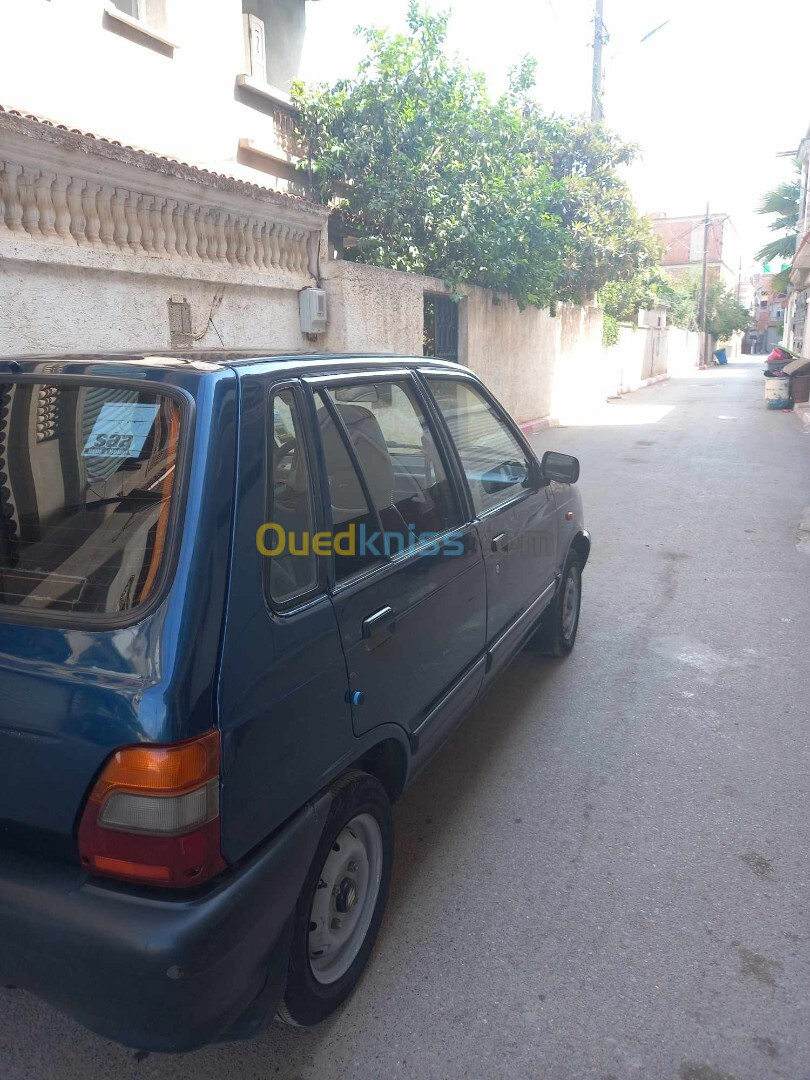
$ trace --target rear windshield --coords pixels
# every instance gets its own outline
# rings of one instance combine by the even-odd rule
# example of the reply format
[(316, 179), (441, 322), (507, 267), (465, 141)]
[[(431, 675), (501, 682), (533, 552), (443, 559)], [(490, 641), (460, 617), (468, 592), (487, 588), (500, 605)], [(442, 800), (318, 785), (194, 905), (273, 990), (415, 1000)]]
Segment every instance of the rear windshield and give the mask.
[(153, 597), (159, 584), (166, 553), (172, 505), (178, 483), (177, 464), (181, 417), (178, 403), (166, 395), (98, 383), (18, 383), (0, 381), (0, 610), (100, 615), (125, 614)]

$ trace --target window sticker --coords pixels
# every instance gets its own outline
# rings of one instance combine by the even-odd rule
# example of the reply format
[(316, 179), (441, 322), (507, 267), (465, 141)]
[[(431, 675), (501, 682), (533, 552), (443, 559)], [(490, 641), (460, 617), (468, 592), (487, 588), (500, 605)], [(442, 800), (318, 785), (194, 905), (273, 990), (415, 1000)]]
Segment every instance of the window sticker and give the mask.
[(159, 409), (159, 404), (143, 404), (124, 402), (104, 404), (82, 451), (82, 457), (127, 458), (139, 458), (152, 427)]

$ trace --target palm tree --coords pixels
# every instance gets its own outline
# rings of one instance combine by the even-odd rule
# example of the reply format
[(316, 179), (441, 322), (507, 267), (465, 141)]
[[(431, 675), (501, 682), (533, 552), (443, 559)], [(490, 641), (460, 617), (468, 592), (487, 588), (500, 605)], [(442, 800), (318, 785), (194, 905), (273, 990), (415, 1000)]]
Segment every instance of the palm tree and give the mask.
[(780, 235), (757, 252), (756, 259), (762, 262), (769, 262), (775, 259), (792, 260), (795, 253), (799, 222), (801, 190), (801, 163), (795, 159), (794, 166), (797, 174), (794, 180), (783, 182), (764, 196), (757, 210), (759, 214), (774, 217), (769, 227), (771, 231)]

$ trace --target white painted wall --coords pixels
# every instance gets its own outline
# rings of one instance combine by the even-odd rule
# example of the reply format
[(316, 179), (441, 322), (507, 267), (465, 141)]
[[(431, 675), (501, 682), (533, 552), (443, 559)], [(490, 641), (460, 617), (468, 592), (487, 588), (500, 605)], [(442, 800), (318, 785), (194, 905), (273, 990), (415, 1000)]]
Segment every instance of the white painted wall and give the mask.
[[(0, 41), (0, 104), (192, 164), (279, 189), (288, 186), (273, 175), (271, 161), (258, 170), (259, 158), (238, 153), (239, 138), (251, 139), (259, 148), (273, 148), (277, 143), (272, 103), (236, 86), (236, 76), (246, 70), (241, 0), (165, 0), (168, 17), (165, 33), (178, 47), (169, 50), (105, 13), (105, 0), (7, 0), (3, 7)], [(299, 63), (305, 16), (305, 0), (272, 0), (284, 33), (273, 38), (283, 80), (287, 82)]]
[(575, 402), (603, 399), (601, 360), (602, 312), (595, 308), (577, 308), (561, 305), (554, 316), (547, 310), (528, 308), (522, 312), (513, 301), (495, 298), (486, 289), (470, 288), (463, 303), (462, 323), (466, 330), (461, 337), (461, 355), (464, 362), (483, 379), (518, 422), (525, 423), (550, 416), (558, 417), (567, 412)]
[(693, 372), (699, 367), (701, 335), (676, 328), (638, 327), (621, 326), (619, 342), (614, 346), (603, 350), (604, 385), (607, 390), (606, 396), (631, 392), (643, 386), (648, 379), (666, 374), (677, 377)]

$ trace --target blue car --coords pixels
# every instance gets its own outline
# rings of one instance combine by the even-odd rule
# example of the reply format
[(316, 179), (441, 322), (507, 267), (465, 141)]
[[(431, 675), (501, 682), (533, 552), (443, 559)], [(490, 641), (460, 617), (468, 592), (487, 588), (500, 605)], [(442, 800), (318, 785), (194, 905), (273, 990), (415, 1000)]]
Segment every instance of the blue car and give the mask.
[(249, 1036), (275, 1017), (297, 1025), (315, 1025), (342, 1003), (360, 978), (380, 926), (392, 877), (392, 804), (522, 646), (561, 657), (575, 645), (590, 538), (584, 527), (576, 458), (550, 453), (538, 460), (522, 433), (474, 375), (458, 365), (419, 357), (272, 356), (222, 351), (0, 358), (0, 980), (30, 990), (101, 1035), (143, 1050), (186, 1051), (216, 1039)]

